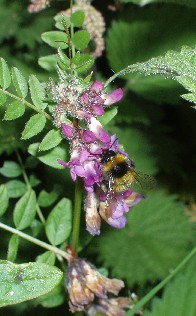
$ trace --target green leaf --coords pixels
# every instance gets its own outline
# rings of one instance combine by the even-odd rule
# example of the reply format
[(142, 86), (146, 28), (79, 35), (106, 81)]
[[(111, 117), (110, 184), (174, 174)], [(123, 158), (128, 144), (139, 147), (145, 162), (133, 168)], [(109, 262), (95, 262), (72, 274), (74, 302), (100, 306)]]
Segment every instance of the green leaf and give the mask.
[(15, 67), (13, 67), (12, 70), (12, 77), (13, 83), (17, 93), (20, 97), (25, 98), (27, 96), (28, 90), (28, 86), (27, 82), (25, 78), (20, 71)]
[(38, 197), (38, 204), (42, 207), (47, 207), (51, 205), (56, 201), (59, 196), (60, 192), (60, 190), (61, 186), (60, 188), (58, 185), (55, 185), (53, 190), (50, 192), (49, 193), (44, 190), (41, 191)]
[(58, 159), (65, 161), (66, 161), (67, 157), (67, 150), (65, 146), (66, 145), (59, 145), (53, 149), (44, 154), (39, 152), (38, 150), (39, 148), (39, 143), (34, 143), (29, 146), (28, 151), (31, 155), (35, 156), (41, 161), (47, 165), (48, 165), (54, 168), (60, 169), (64, 169), (64, 167), (58, 163)]
[(7, 95), (2, 91), (0, 91), (0, 106), (4, 105), (7, 99)]
[(19, 236), (17, 235), (12, 235), (9, 241), (8, 248), (7, 256), (7, 260), (14, 262), (17, 256), (18, 249), (19, 245)]
[(56, 257), (54, 253), (50, 251), (47, 251), (37, 257), (36, 260), (37, 262), (41, 263), (45, 263), (49, 265), (52, 265), (52, 267), (55, 263)]
[(6, 186), (9, 198), (17, 198), (22, 196), (26, 192), (27, 188), (25, 183), (19, 180), (11, 180), (9, 181), (5, 184)]
[(6, 62), (3, 58), (0, 58), (0, 85), (3, 89), (7, 89), (10, 85), (11, 83), (11, 77), (9, 69)]
[(55, 28), (61, 29), (59, 30), (65, 31), (65, 24), (67, 28), (69, 28), (71, 24), (70, 18), (65, 15), (59, 14), (61, 15), (56, 15), (54, 18), (56, 22), (55, 26), (57, 27)]
[(48, 150), (53, 148), (55, 147), (60, 143), (63, 138), (60, 131), (58, 130), (52, 129), (54, 130), (50, 130), (43, 139), (41, 143), (40, 142), (39, 150), (42, 151)]
[(75, 64), (76, 69), (78, 73), (84, 73), (92, 67), (94, 63), (95, 59), (91, 55), (85, 54), (80, 54), (80, 52), (77, 52), (77, 53), (73, 59), (73, 63)]
[(6, 186), (2, 184), (1, 186), (0, 184), (0, 216), (2, 216), (4, 214), (8, 207), (9, 201), (8, 193), (7, 190)]
[(41, 132), (44, 128), (46, 121), (46, 119), (44, 115), (37, 113), (39, 114), (36, 114), (30, 118), (25, 127), (25, 128), (22, 133), (22, 139), (28, 139), (36, 135)]
[(53, 209), (49, 215), (46, 221), (45, 230), (46, 230), (46, 234), (49, 240), (52, 244), (53, 245), (58, 245), (65, 241), (69, 236), (71, 232), (72, 222), (72, 217), (71, 219), (72, 212), (71, 208), (71, 203), (69, 199), (63, 198)]
[(78, 31), (73, 35), (72, 40), (76, 48), (76, 49), (80, 50), (84, 50), (87, 46), (90, 40), (90, 34), (85, 30), (80, 30), (82, 31)]
[(121, 0), (122, 3), (132, 3), (137, 4), (141, 6), (142, 6), (152, 3), (173, 3), (177, 5), (184, 5), (189, 6), (195, 8), (196, 8), (196, 5), (195, 0)]
[(45, 98), (45, 89), (43, 85), (37, 78), (35, 75), (30, 75), (29, 78), (29, 83), (31, 98), (33, 102), (34, 105), (39, 109), (45, 109), (47, 105), (48, 104), (43, 102), (43, 101)]
[(31, 186), (31, 187), (35, 187), (39, 185), (41, 182), (36, 176), (37, 175), (31, 174), (29, 178), (29, 182)]
[(51, 55), (45, 56), (39, 58), (38, 60), (38, 64), (44, 69), (48, 70), (49, 71), (54, 71), (56, 69), (57, 59), (57, 55), (55, 54)]
[(57, 287), (56, 287), (49, 293), (40, 297), (36, 300), (40, 305), (46, 308), (53, 308), (58, 306), (62, 304), (63, 304), (64, 300), (65, 300), (65, 296), (63, 292), (63, 289), (59, 286)]
[(20, 117), (24, 114), (25, 110), (25, 105), (19, 101), (17, 100), (14, 101), (10, 104), (9, 104), (5, 113), (4, 119), (7, 120), (12, 120), (16, 119)]
[(0, 301), (0, 307), (5, 306), (22, 302), (38, 297), (49, 292), (59, 284), (64, 274), (58, 268), (54, 267), (41, 263), (33, 263), (19, 264), (17, 265), (10, 262), (1, 260), (0, 263), (0, 290), (1, 294)]
[(152, 311), (144, 311), (143, 316), (163, 316), (170, 315), (185, 316), (183, 315), (190, 316), (194, 316), (196, 312), (196, 303), (195, 299), (196, 295), (196, 279), (195, 270), (196, 260), (196, 256), (194, 256), (186, 267), (185, 271), (182, 271), (176, 275), (175, 279), (167, 285), (164, 291), (162, 299), (158, 298), (155, 298), (152, 303)]
[(99, 120), (102, 125), (106, 125), (107, 124), (115, 117), (118, 112), (117, 107), (112, 107), (112, 108), (107, 110), (104, 114), (104, 115), (99, 118)]
[(83, 11), (78, 11), (74, 12), (71, 16), (71, 21), (74, 25), (76, 27), (80, 27), (82, 26), (84, 22), (85, 14)]
[(21, 175), (22, 174), (22, 170), (19, 164), (13, 161), (5, 161), (2, 168), (0, 168), (0, 174), (1, 174), (6, 177), (11, 178), (17, 177)]
[(174, 268), (182, 259), (186, 255), (189, 244), (192, 239), (192, 230), (191, 225), (188, 221), (184, 213), (185, 206), (177, 201), (174, 196), (166, 196), (161, 192), (157, 192), (152, 194), (135, 206), (132, 209), (127, 215), (128, 221), (126, 227), (121, 230), (107, 230), (100, 240), (96, 240), (96, 250), (99, 254), (99, 257), (102, 262), (104, 261), (104, 267), (112, 269), (114, 275), (118, 278), (125, 279), (128, 285), (131, 286), (136, 283), (142, 285), (149, 280), (152, 282), (167, 275), (169, 270)]
[(22, 230), (23, 230), (30, 226), (33, 221), (36, 214), (36, 196), (34, 191), (32, 190), (28, 190), (16, 204), (14, 209), (13, 220), (14, 218), (14, 223), (17, 229)]
[(67, 36), (64, 32), (58, 31), (49, 31), (51, 32), (46, 32), (41, 35), (42, 40), (52, 47), (57, 48), (66, 49), (68, 47), (67, 42), (68, 41)]
[(58, 64), (62, 70), (66, 70), (65, 71), (70, 68), (70, 60), (64, 52), (59, 48), (58, 51), (58, 56), (57, 61), (58, 59)]

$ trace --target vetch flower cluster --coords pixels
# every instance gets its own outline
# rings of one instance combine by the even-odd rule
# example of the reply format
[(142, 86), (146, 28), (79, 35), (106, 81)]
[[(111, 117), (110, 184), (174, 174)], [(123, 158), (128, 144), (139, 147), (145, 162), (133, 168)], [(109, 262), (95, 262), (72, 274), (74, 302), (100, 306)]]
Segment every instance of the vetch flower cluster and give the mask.
[[(74, 182), (77, 177), (82, 177), (86, 193), (85, 204), (84, 208), (86, 213), (86, 227), (90, 234), (95, 235), (100, 235), (101, 218), (105, 220), (107, 223), (116, 228), (121, 228), (125, 227), (126, 221), (124, 214), (128, 212), (131, 207), (140, 201), (143, 197), (142, 195), (133, 191), (126, 185), (116, 185), (122, 180), (127, 182), (126, 173), (131, 163), (126, 153), (120, 149), (116, 135), (110, 135), (103, 127), (97, 118), (105, 113), (105, 108), (118, 101), (122, 98), (123, 94), (122, 89), (117, 89), (109, 94), (105, 93), (103, 84), (99, 81), (96, 81), (91, 85), (87, 87), (82, 87), (78, 83), (74, 88), (74, 82), (79, 82), (74, 79), (63, 87), (63, 83), (57, 85), (55, 93), (58, 101), (54, 113), (60, 113), (58, 120), (58, 126), (61, 121), (61, 127), (63, 135), (69, 140), (71, 157), (69, 162), (65, 162), (60, 160), (58, 162), (70, 170), (71, 176)], [(67, 114), (75, 118), (83, 120), (86, 125), (85, 129), (77, 125), (63, 123), (63, 117)], [(116, 155), (119, 163), (115, 165)], [(108, 165), (106, 169), (106, 162)], [(117, 179), (116, 181), (114, 175)]]
[(116, 279), (110, 279), (100, 274), (93, 265), (89, 263), (83, 259), (77, 258), (72, 257), (69, 263), (67, 276), (66, 281), (66, 286), (69, 293), (70, 298), (69, 303), (70, 311), (74, 313), (77, 311), (81, 311), (86, 313), (88, 315), (94, 315), (97, 313), (101, 313), (107, 316), (123, 316), (124, 312), (123, 308), (131, 308), (131, 299), (123, 297), (113, 298), (108, 298), (108, 292), (118, 296), (119, 291), (124, 287), (124, 282), (120, 280)]

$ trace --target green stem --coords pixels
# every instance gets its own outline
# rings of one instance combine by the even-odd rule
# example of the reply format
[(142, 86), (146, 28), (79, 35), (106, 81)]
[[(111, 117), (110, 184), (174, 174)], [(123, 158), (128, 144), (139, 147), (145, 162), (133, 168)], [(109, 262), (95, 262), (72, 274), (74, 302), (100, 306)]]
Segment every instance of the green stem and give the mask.
[(127, 311), (126, 316), (132, 316), (142, 307), (158, 292), (177, 274), (193, 256), (196, 252), (196, 246), (180, 263), (167, 277), (156, 286), (145, 296), (128, 312)]
[(43, 225), (44, 223), (45, 225), (45, 221), (46, 222), (41, 210), (37, 202), (36, 207), (36, 211)]
[(17, 235), (22, 238), (31, 242), (41, 247), (53, 252), (54, 253), (66, 259), (67, 260), (69, 260), (70, 256), (69, 254), (56, 247), (46, 243), (29, 235), (9, 226), (4, 224), (0, 222), (0, 228), (1, 228), (12, 233)]
[(76, 181), (75, 192), (75, 196), (74, 215), (73, 223), (72, 240), (72, 249), (74, 254), (77, 255), (77, 251), (79, 239), (80, 226), (81, 210), (82, 198), (83, 186), (82, 179), (78, 177), (77, 177)]
[(7, 91), (0, 88), (0, 91), (5, 94), (19, 101), (25, 105), (29, 107), (39, 113), (44, 115), (47, 119), (52, 120), (51, 116), (43, 110), (39, 109), (32, 104), (27, 101), (26, 100), (15, 95)]

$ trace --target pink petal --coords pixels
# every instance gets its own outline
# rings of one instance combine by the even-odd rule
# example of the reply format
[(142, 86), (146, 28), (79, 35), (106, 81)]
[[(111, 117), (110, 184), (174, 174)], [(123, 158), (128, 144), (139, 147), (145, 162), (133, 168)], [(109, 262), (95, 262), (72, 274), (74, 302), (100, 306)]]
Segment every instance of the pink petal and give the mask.
[(96, 136), (95, 135), (92, 131), (87, 130), (83, 132), (85, 133), (83, 134), (84, 138), (85, 141), (91, 143), (89, 142), (94, 142), (96, 140)]
[(102, 82), (100, 81), (96, 81), (91, 85), (91, 89), (95, 90), (97, 92), (101, 91), (102, 89), (103, 91), (104, 86)]
[(61, 129), (64, 136), (68, 138), (71, 138), (73, 135), (73, 128), (69, 125), (62, 123), (61, 125)]
[(104, 104), (106, 105), (110, 105), (117, 102), (121, 100), (123, 96), (123, 90), (120, 88), (115, 90), (109, 94), (104, 94), (103, 96), (105, 99)]

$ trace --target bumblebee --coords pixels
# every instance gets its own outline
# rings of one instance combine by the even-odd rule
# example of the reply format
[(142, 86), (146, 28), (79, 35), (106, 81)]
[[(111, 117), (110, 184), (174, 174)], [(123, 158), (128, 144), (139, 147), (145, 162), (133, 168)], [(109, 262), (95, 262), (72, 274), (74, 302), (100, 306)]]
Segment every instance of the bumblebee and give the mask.
[(102, 188), (105, 193), (110, 194), (110, 192), (117, 193), (122, 193), (128, 189), (138, 184), (140, 188), (145, 189), (154, 187), (154, 178), (141, 172), (136, 171), (134, 162), (130, 158), (123, 154), (112, 150), (107, 150), (102, 153), (101, 163), (103, 164), (102, 177), (103, 179), (102, 184)]

